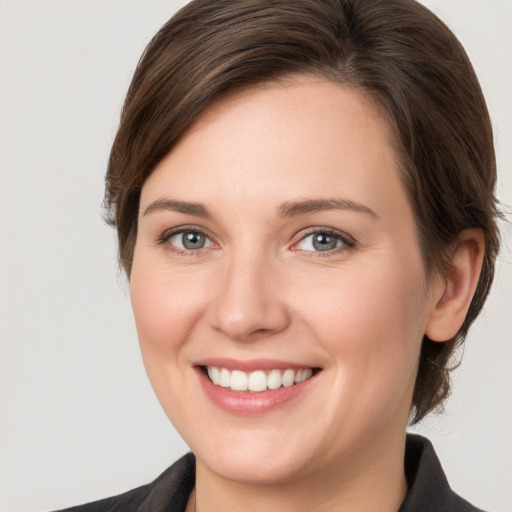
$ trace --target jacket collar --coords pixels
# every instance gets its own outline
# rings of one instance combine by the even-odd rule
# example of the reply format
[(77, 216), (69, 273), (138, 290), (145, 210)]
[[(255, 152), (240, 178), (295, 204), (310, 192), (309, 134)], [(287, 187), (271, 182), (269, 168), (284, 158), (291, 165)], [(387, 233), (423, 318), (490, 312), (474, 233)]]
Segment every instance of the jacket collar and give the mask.
[(408, 434), (407, 437), (404, 466), (408, 485), (408, 493), (398, 512), (481, 512), (452, 491), (431, 442), (427, 439), (418, 435)]

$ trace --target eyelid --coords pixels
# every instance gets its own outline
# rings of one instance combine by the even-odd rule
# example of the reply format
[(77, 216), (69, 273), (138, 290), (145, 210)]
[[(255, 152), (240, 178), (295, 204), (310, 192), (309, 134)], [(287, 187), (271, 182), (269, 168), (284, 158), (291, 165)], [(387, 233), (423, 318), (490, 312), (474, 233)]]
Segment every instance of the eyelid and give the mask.
[[(329, 227), (312, 227), (314, 228), (309, 228), (298, 235), (298, 239), (291, 245), (291, 250), (307, 252), (316, 255), (329, 255), (344, 252), (355, 247), (357, 243), (353, 237), (345, 232)], [(294, 248), (309, 236), (314, 235), (315, 234), (324, 234), (335, 237), (342, 242), (343, 246), (335, 249), (324, 251), (311, 251)]]
[(214, 245), (218, 245), (214, 237), (205, 229), (196, 225), (180, 225), (163, 231), (162, 234), (157, 237), (156, 244), (159, 245), (167, 245), (167, 248), (172, 251), (181, 254), (185, 253), (188, 255), (196, 254), (197, 252), (211, 249), (213, 247), (208, 247), (197, 249), (181, 249), (169, 243), (170, 238), (181, 233), (188, 232), (196, 232), (203, 235)]
[[(357, 242), (352, 236), (347, 233), (337, 229), (329, 227), (311, 227), (299, 233), (296, 237), (290, 248), (293, 251), (301, 251), (309, 253), (312, 255), (326, 256), (347, 251), (356, 246)], [(201, 251), (212, 249), (212, 247), (208, 247), (197, 249), (188, 249), (184, 250), (170, 244), (169, 239), (173, 236), (188, 231), (200, 233), (206, 237), (213, 245), (219, 247), (218, 243), (208, 230), (202, 227), (195, 225), (182, 225), (165, 230), (158, 237), (156, 241), (157, 245), (167, 245), (167, 248), (173, 252), (182, 254), (193, 255)], [(294, 248), (302, 241), (313, 234), (324, 234), (335, 237), (341, 241), (343, 245), (341, 247), (325, 251), (311, 251)]]

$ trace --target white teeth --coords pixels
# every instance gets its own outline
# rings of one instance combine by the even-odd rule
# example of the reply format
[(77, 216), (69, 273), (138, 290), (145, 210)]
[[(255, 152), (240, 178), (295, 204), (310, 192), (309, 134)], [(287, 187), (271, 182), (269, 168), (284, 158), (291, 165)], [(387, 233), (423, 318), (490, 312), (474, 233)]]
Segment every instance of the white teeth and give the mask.
[(267, 387), (272, 390), (280, 388), (282, 383), (281, 378), (281, 373), (279, 370), (275, 369), (276, 370), (271, 370), (267, 378)]
[(313, 373), (313, 370), (310, 368), (306, 368), (308, 369), (304, 369), (302, 375), (302, 381), (304, 381), (312, 377)]
[(248, 388), (248, 379), (246, 373), (242, 372), (243, 371), (234, 370), (231, 374), (230, 386), (232, 390), (241, 391), (246, 391)]
[(230, 387), (231, 383), (231, 372), (224, 368), (220, 370), (220, 379), (219, 383), (221, 387)]
[(258, 370), (248, 373), (238, 370), (231, 371), (225, 368), (220, 368), (212, 366), (207, 366), (207, 372), (210, 380), (216, 385), (236, 391), (243, 391), (260, 392), (268, 389), (273, 390), (282, 387), (288, 387), (302, 382), (310, 378), (313, 374), (312, 368), (305, 368), (297, 370), (291, 369), (282, 370), (274, 369), (268, 372), (262, 370)]
[(220, 383), (220, 372), (218, 368), (216, 367), (208, 367), (208, 375), (214, 384), (219, 385)]
[(249, 379), (248, 390), (256, 392), (265, 390), (267, 387), (267, 377), (264, 371), (254, 371), (249, 374)]
[(306, 368), (304, 369), (298, 370), (296, 373), (294, 382), (297, 383), (304, 382), (302, 381), (306, 380), (312, 376), (312, 369), (310, 368)]
[(285, 387), (289, 387), (293, 385), (294, 384), (295, 376), (295, 371), (291, 369), (286, 369), (288, 370), (285, 370), (282, 376), (282, 385)]

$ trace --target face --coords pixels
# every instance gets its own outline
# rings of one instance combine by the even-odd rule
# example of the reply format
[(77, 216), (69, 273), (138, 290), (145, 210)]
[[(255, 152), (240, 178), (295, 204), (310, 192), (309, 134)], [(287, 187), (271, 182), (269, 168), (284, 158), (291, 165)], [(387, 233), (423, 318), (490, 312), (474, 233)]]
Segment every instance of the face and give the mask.
[(146, 370), (165, 412), (198, 458), (198, 467), (227, 479), (245, 482), (284, 482), (345, 463), (354, 466), (404, 437), (417, 368), (421, 341), (433, 305), (419, 249), (413, 214), (402, 184), (388, 129), (369, 99), (354, 90), (318, 80), (299, 78), (286, 84), (268, 84), (219, 101), (207, 111), (149, 177), (142, 190), (138, 231), (131, 277), (131, 297)]

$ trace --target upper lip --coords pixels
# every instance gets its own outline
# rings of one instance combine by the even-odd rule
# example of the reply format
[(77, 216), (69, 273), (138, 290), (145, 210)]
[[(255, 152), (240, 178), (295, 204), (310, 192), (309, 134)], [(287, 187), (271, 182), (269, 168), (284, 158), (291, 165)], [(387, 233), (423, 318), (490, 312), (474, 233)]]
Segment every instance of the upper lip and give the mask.
[(238, 370), (248, 372), (257, 371), (255, 370), (290, 369), (317, 368), (315, 365), (294, 362), (272, 359), (264, 359), (238, 360), (230, 358), (225, 358), (216, 357), (212, 358), (204, 358), (194, 363), (194, 366), (202, 367), (213, 366), (230, 370)]

